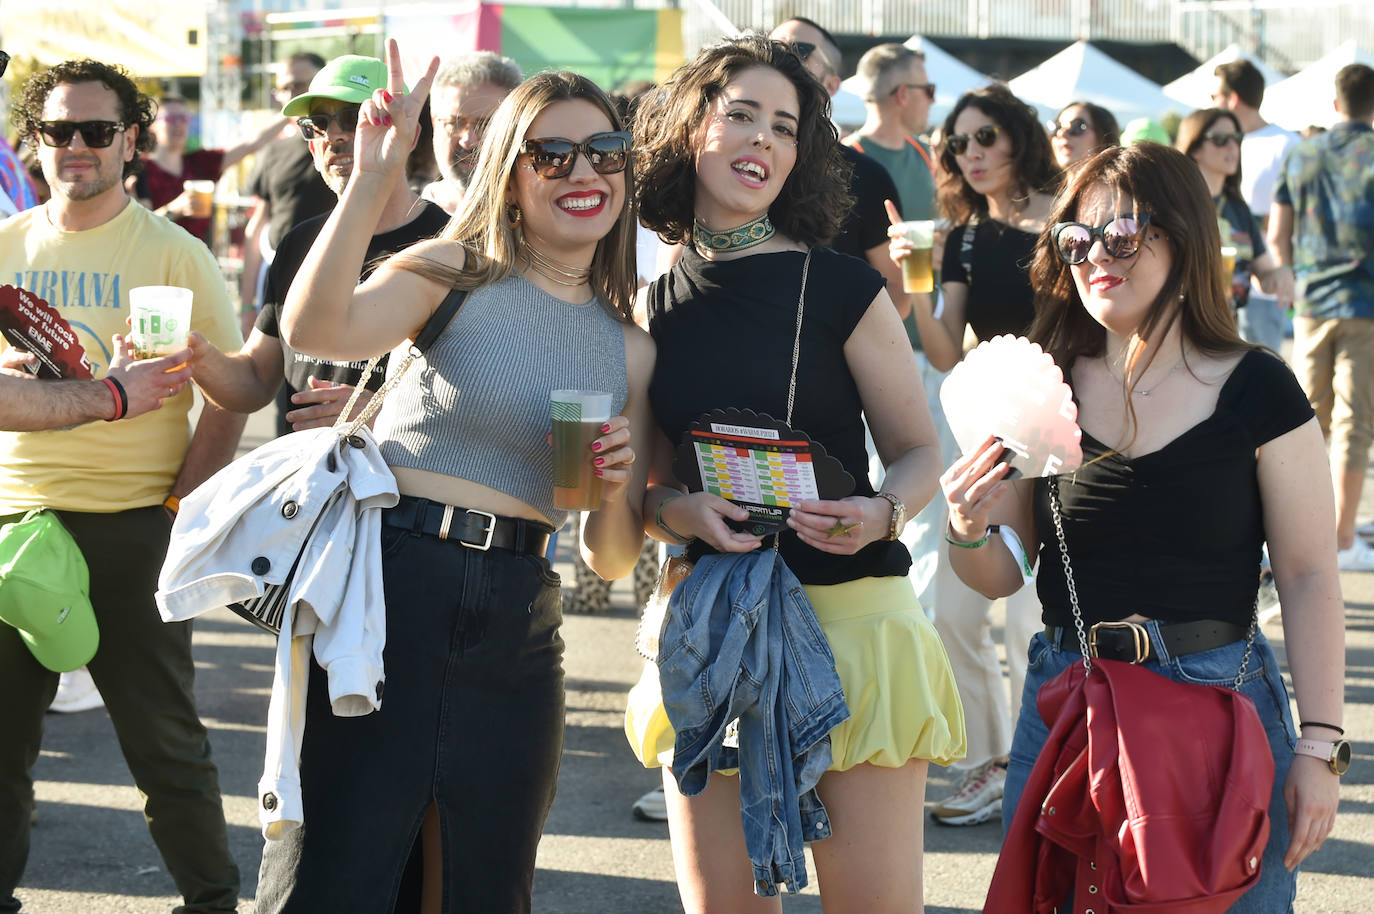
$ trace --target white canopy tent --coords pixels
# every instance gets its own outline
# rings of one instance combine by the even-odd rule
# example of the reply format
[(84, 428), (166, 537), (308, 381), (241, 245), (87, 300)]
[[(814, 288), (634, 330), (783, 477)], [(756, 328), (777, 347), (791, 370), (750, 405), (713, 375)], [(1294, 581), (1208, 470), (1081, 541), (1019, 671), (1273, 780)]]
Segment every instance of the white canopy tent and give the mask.
[(1165, 94), (1158, 85), (1084, 41), (1079, 41), (1032, 69), (1010, 81), (1008, 85), (1018, 97), (1056, 112), (1075, 100), (1089, 101), (1107, 108), (1122, 125), (1138, 117), (1158, 118), (1166, 111), (1179, 108), (1181, 104)]
[(1335, 78), (1338, 71), (1348, 64), (1357, 63), (1374, 66), (1374, 54), (1359, 45), (1352, 39), (1342, 44), (1298, 73), (1266, 91), (1260, 114), (1267, 120), (1291, 130), (1297, 131), (1310, 124), (1329, 127), (1341, 119), (1333, 107), (1335, 95)]
[(1269, 66), (1257, 57), (1247, 53), (1237, 44), (1233, 43), (1192, 71), (1164, 85), (1161, 90), (1173, 99), (1183, 104), (1189, 110), (1211, 107), (1211, 94), (1218, 81), (1214, 71), (1219, 65), (1243, 58), (1255, 65), (1264, 77), (1266, 88), (1272, 88), (1286, 79), (1285, 75)]

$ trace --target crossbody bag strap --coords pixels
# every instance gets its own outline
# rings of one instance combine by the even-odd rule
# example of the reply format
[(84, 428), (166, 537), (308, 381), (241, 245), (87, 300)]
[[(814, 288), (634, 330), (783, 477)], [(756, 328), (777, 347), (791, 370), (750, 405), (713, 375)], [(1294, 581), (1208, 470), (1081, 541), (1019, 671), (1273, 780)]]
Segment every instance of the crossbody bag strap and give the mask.
[(960, 263), (965, 275), (966, 283), (971, 289), (973, 277), (973, 259), (974, 239), (979, 221), (978, 214), (973, 213), (965, 226), (960, 245)]
[[(436, 309), (411, 345), (405, 358), (394, 370), (383, 386), (375, 393), (359, 415), (351, 422), (346, 422), (345, 417), (351, 414), (366, 385), (362, 383), (356, 386), (345, 407), (333, 426), (338, 429), (346, 424), (347, 428), (341, 433), (346, 437), (354, 434), (378, 412), (387, 394), (396, 387), (410, 365), (430, 348), (454, 317), (468, 294), (468, 290), (453, 288)], [(370, 359), (361, 377), (367, 379), (383, 356), (379, 354)]]

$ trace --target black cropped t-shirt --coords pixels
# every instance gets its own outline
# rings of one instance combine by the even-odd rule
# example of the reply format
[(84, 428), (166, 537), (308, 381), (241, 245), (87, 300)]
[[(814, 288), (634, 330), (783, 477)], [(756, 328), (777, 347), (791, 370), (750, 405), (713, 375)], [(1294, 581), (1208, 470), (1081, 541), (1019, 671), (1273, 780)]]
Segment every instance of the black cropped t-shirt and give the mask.
[(1039, 236), (985, 217), (976, 226), (971, 260), (972, 276), (965, 272), (961, 245), (968, 225), (958, 226), (950, 232), (945, 245), (942, 266), (942, 282), (968, 283), (969, 289), (965, 313), (967, 321), (980, 341), (1004, 334), (1025, 335), (1034, 317), (1034, 295), (1029, 276), (1029, 271)]
[[(1084, 465), (1075, 473), (1057, 477), (1066, 541), (1085, 624), (1118, 620), (1132, 614), (1173, 622), (1213, 619), (1244, 624), (1250, 619), (1258, 586), (1258, 571), (1264, 532), (1255, 449), (1308, 421), (1315, 414), (1289, 367), (1269, 352), (1257, 350), (1245, 354), (1222, 386), (1215, 412), (1159, 450), (1131, 459), (1115, 453), (1091, 463), (1109, 450), (1084, 431), (1082, 442)], [(1074, 625), (1048, 495), (1049, 480), (1035, 483), (1034, 514), (1040, 548), (1037, 587), (1047, 625)]]
[[(656, 422), (675, 447), (692, 421), (712, 409), (747, 408), (780, 419), (785, 418), (804, 252), (762, 253), (728, 261), (708, 261), (689, 246), (676, 266), (647, 287), (650, 331), (658, 347), (649, 393)], [(815, 248), (808, 276), (792, 426), (824, 445), (856, 480), (854, 494), (871, 496), (861, 401), (843, 351), (844, 345), (884, 283), (881, 275), (859, 259), (824, 248)], [(851, 556), (832, 555), (803, 544), (790, 530), (781, 533), (781, 556), (803, 584), (836, 584), (865, 577), (905, 575), (910, 566), (910, 555), (900, 542), (877, 541)]]

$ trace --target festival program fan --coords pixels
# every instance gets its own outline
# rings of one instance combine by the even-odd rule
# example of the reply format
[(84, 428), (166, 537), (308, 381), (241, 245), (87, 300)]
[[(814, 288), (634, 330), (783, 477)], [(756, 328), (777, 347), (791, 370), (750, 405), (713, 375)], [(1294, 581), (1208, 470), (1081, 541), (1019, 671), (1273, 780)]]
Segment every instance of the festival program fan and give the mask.
[(9, 345), (35, 353), (40, 361), (36, 373), (41, 378), (90, 379), (93, 375), (83, 347), (68, 322), (44, 300), (22, 288), (6, 285), (0, 287), (0, 331)]

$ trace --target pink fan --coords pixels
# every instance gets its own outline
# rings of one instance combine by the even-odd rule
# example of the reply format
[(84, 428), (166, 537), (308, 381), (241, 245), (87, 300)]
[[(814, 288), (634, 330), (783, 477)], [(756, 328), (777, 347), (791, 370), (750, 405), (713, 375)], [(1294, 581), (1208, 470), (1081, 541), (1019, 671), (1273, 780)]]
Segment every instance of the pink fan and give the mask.
[(969, 353), (950, 373), (941, 387), (940, 396), (950, 428), (963, 453), (971, 452), (989, 435), (997, 435), (1012, 454), (1011, 467), (1025, 477), (1057, 475), (1074, 470), (1082, 463), (1081, 431), (1076, 421), (1077, 409), (1059, 366), (1039, 346), (1022, 337), (1004, 335), (985, 341)]

